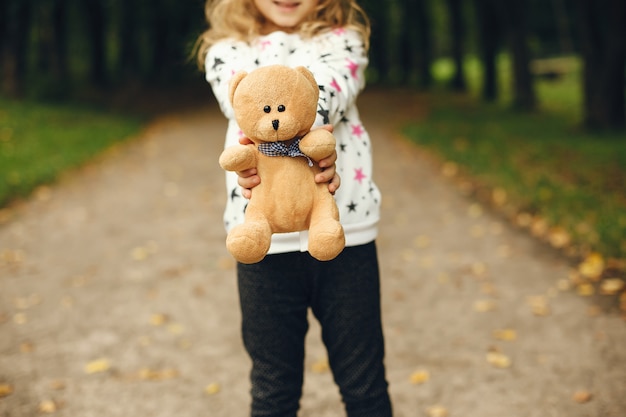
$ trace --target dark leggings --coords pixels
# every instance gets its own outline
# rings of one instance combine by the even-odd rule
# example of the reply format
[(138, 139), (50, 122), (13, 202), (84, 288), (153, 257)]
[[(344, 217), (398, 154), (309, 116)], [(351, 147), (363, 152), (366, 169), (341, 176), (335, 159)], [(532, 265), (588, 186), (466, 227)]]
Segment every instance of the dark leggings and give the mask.
[(335, 381), (338, 385), (349, 417), (391, 417), (391, 411), (384, 366), (384, 343), (381, 322), (379, 272), (375, 243), (360, 246), (348, 247), (334, 260), (326, 262), (317, 261), (306, 252), (295, 252), (268, 256), (260, 263), (248, 265), (238, 264), (238, 278), (242, 317), (243, 342), (253, 364), (251, 373), (252, 417), (296, 417), (303, 386), (305, 336), (308, 329), (307, 313), (309, 306), (322, 326), (322, 335)]

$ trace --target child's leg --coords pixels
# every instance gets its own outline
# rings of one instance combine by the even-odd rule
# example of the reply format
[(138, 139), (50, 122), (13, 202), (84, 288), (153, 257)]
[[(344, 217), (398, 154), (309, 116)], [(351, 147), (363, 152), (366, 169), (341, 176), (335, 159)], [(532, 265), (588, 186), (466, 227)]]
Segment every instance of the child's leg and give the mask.
[(346, 248), (335, 260), (319, 264), (316, 289), (312, 303), (314, 313), (322, 325), (322, 336), (328, 350), (329, 360), (335, 380), (339, 386), (349, 417), (388, 417), (392, 416), (384, 365), (384, 344), (381, 320), (379, 273), (375, 243), (360, 246)]
[(242, 334), (245, 347), (252, 360), (251, 382), (252, 406), (251, 417), (270, 416), (295, 417), (299, 408), (303, 382), (304, 340), (308, 328), (307, 315), (308, 303), (304, 281), (306, 267), (299, 265), (302, 259), (307, 260), (308, 253), (290, 253), (289, 254), (269, 255), (260, 263), (248, 265), (238, 264), (238, 278), (242, 317)]

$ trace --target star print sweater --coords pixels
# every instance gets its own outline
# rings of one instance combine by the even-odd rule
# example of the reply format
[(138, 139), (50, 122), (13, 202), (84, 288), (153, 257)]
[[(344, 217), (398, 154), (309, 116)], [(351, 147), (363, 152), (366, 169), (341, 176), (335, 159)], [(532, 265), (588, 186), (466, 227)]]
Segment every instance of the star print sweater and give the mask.
[[(357, 96), (365, 86), (364, 71), (368, 62), (362, 39), (357, 32), (341, 28), (315, 36), (310, 39), (304, 39), (297, 34), (289, 34), (279, 31), (257, 38), (250, 43), (229, 39), (219, 41), (209, 49), (205, 63), (206, 79), (210, 84), (222, 111), (228, 120), (225, 147), (236, 145), (242, 134), (235, 120), (228, 94), (228, 86), (231, 76), (240, 70), (251, 71), (261, 66), (279, 64), (291, 66), (304, 66), (312, 72), (320, 88), (316, 126), (331, 123), (334, 127), (334, 135), (337, 141), (337, 155), (336, 168), (341, 178), (341, 185), (335, 196), (346, 237), (346, 246), (354, 246), (371, 242), (376, 238), (381, 199), (379, 191), (372, 178), (372, 150), (369, 136), (361, 122), (356, 104)], [(236, 173), (226, 172), (227, 201), (223, 221), (227, 230), (244, 221), (244, 212), (247, 200), (242, 196)], [(280, 253), (307, 250), (307, 232), (273, 234), (270, 253)]]

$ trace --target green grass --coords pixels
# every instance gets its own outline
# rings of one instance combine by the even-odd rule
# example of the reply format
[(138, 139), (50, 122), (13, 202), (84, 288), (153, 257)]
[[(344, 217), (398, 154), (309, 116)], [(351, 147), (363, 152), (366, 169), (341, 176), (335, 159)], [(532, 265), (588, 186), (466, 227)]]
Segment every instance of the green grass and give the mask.
[(599, 252), (608, 257), (626, 259), (626, 141), (623, 133), (588, 133), (577, 127), (580, 116), (580, 97), (578, 81), (578, 65), (572, 65), (570, 71), (557, 81), (541, 81), (536, 84), (541, 111), (529, 114), (512, 112), (507, 106), (507, 95), (497, 104), (485, 104), (476, 99), (478, 88), (476, 75), (471, 70), (469, 77), (472, 93), (465, 97), (438, 95), (432, 97), (431, 111), (427, 118), (406, 128), (406, 133), (417, 143), (433, 151), (445, 160), (457, 163), (478, 184), (488, 189), (500, 188), (506, 191), (508, 203), (515, 211), (528, 213), (546, 220), (551, 226), (564, 228), (573, 239), (573, 247), (580, 253), (591, 250)]
[(139, 117), (111, 113), (79, 105), (44, 104), (30, 101), (17, 101), (0, 98), (0, 208), (16, 198), (28, 196), (37, 186), (55, 181), (62, 172), (81, 165), (115, 143), (121, 141), (138, 132), (143, 122)]

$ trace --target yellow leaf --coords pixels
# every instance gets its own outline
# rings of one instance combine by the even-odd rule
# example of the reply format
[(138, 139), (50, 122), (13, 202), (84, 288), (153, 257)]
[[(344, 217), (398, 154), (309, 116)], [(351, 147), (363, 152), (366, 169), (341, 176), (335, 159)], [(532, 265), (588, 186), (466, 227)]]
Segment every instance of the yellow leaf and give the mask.
[(2, 398), (11, 395), (13, 392), (13, 388), (10, 384), (6, 383), (0, 383), (0, 398)]
[(624, 281), (618, 278), (610, 278), (602, 281), (600, 286), (600, 290), (601, 294), (606, 295), (614, 295), (618, 293), (624, 289), (625, 285)]
[(507, 199), (507, 194), (505, 190), (501, 188), (495, 188), (492, 192), (492, 200), (496, 206), (502, 206), (506, 203)]
[(595, 290), (594, 286), (590, 283), (582, 283), (577, 286), (577, 293), (581, 296), (590, 296), (594, 294)]
[(474, 310), (478, 312), (487, 312), (492, 311), (496, 309), (496, 305), (494, 301), (490, 300), (479, 300), (474, 303)]
[(593, 280), (597, 280), (600, 276), (604, 270), (605, 263), (603, 257), (598, 253), (593, 252), (586, 257), (579, 265), (578, 268), (579, 273), (585, 277)]
[(205, 388), (205, 393), (208, 395), (214, 395), (220, 392), (221, 388), (221, 386), (217, 383), (209, 383)]
[(548, 239), (551, 245), (556, 248), (562, 248), (566, 246), (571, 242), (571, 238), (568, 232), (564, 229), (560, 227), (554, 227), (549, 230), (548, 235)]
[(517, 333), (515, 330), (511, 329), (498, 329), (493, 332), (493, 337), (498, 340), (509, 341), (513, 341), (517, 339)]
[(550, 314), (550, 309), (547, 298), (544, 296), (532, 296), (527, 299), (528, 304), (531, 308), (532, 313), (537, 316), (546, 316)]
[(458, 166), (456, 163), (452, 162), (445, 162), (442, 166), (441, 171), (444, 176), (450, 178), (455, 176), (458, 172)]
[(440, 405), (436, 405), (427, 408), (427, 413), (428, 417), (446, 417), (449, 415), (448, 410), (444, 407)]
[(491, 365), (497, 368), (501, 368), (502, 369), (511, 367), (512, 362), (510, 358), (502, 353), (497, 351), (492, 351), (487, 353), (486, 358), (487, 362)]
[(154, 315), (153, 313), (150, 319), (150, 323), (155, 326), (160, 326), (167, 322), (169, 320), (168, 319), (167, 315), (159, 313), (155, 313)]
[(580, 404), (589, 402), (592, 398), (592, 394), (589, 392), (585, 390), (581, 390), (576, 392), (575, 392), (572, 397), (573, 401), (574, 401)]
[(327, 358), (323, 358), (318, 360), (312, 364), (311, 369), (314, 373), (323, 373), (328, 372), (330, 368), (329, 365), (328, 360)]
[(418, 370), (411, 374), (410, 379), (411, 383), (417, 385), (422, 384), (430, 380), (430, 373), (426, 370)]
[(110, 364), (109, 360), (105, 358), (101, 358), (90, 362), (85, 365), (85, 372), (88, 374), (92, 374), (105, 372), (110, 369)]
[(57, 411), (58, 408), (56, 403), (54, 401), (50, 400), (44, 400), (39, 403), (38, 409), (40, 413), (47, 414), (51, 414)]

